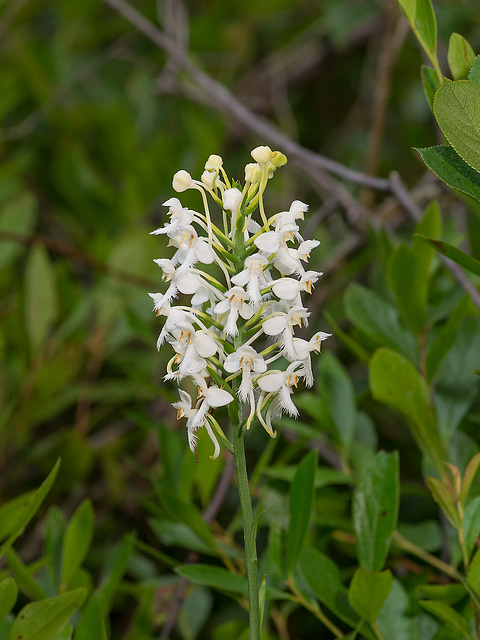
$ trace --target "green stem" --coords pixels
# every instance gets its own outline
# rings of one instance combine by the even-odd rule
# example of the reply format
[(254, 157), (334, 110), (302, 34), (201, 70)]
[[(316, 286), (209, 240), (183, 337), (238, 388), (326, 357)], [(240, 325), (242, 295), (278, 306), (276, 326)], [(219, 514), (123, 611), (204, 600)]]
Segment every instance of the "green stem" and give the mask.
[(257, 556), (253, 514), (248, 481), (244, 442), (244, 435), (241, 431), (241, 416), (239, 411), (239, 418), (236, 424), (232, 425), (233, 429), (234, 459), (243, 524), (245, 552), (249, 598), (249, 606), (250, 640), (260, 640), (260, 620), (258, 586), (257, 569)]

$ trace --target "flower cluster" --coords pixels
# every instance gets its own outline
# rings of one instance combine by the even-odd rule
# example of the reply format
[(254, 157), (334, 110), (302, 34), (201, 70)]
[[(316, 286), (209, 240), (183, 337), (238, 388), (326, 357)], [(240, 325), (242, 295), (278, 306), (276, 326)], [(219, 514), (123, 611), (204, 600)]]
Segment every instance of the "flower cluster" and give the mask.
[[(295, 336), (295, 327), (307, 326), (309, 313), (302, 300), (303, 294), (311, 294), (313, 285), (323, 273), (305, 269), (310, 253), (320, 242), (302, 238), (298, 224), (309, 207), (302, 202), (295, 200), (288, 210), (266, 217), (263, 195), (269, 179), (286, 161), (285, 156), (266, 147), (257, 147), (251, 154), (255, 162), (245, 165), (245, 186), (230, 181), (224, 170), (222, 157), (210, 155), (200, 180), (195, 180), (184, 170), (177, 172), (172, 180), (176, 193), (196, 188), (202, 194), (203, 212), (194, 211), (182, 206), (178, 198), (167, 199), (169, 221), (151, 233), (167, 236), (175, 252), (171, 259), (156, 259), (168, 287), (164, 293), (151, 293), (155, 311), (166, 318), (157, 342), (157, 349), (168, 342), (175, 351), (167, 366), (166, 380), (173, 380), (184, 387), (179, 389), (180, 400), (174, 404), (178, 418), (186, 417), (189, 446), (196, 454), (196, 432), (201, 426), (205, 427), (215, 447), (214, 459), (220, 452), (217, 436), (229, 446), (213, 414), (215, 409), (233, 403), (243, 422), (243, 428), (248, 429), (256, 416), (269, 435), (275, 437), (273, 423), (284, 413), (297, 417), (298, 411), (291, 397), (300, 377), (308, 387), (313, 384), (311, 352), (320, 352), (321, 342), (331, 334), (317, 332), (309, 341)], [(207, 193), (222, 210), (222, 219), (219, 226), (212, 221)], [(189, 304), (172, 305), (179, 295), (190, 296)], [(189, 386), (197, 391), (194, 398), (184, 389)], [(253, 217), (259, 211), (258, 221)]]

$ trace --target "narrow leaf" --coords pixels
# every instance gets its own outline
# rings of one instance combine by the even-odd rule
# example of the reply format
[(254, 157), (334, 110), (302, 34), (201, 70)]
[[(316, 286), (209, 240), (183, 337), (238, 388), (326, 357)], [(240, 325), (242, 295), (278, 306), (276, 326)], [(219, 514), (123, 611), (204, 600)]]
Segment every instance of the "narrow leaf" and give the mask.
[(361, 617), (372, 625), (374, 624), (393, 586), (393, 576), (389, 570), (381, 572), (369, 572), (359, 567), (354, 575), (349, 588), (349, 601), (352, 607)]
[(475, 54), (472, 48), (466, 39), (459, 34), (454, 32), (450, 37), (448, 51), (448, 63), (452, 73), (454, 80), (467, 79), (469, 75), (469, 72), (475, 58)]
[(468, 80), (477, 84), (478, 85), (480, 85), (480, 55), (477, 55), (477, 56), (473, 62), (468, 76)]
[(344, 454), (348, 455), (354, 436), (357, 410), (353, 385), (349, 376), (339, 361), (332, 354), (327, 352), (322, 359), (321, 378), (320, 376), (322, 395), (328, 414), (329, 420), (333, 428), (333, 434), (339, 443)]
[(478, 107), (480, 100), (480, 86), (467, 80), (451, 81), (444, 77), (442, 85), (435, 94), (434, 107), (434, 113), (440, 127), (451, 145), (463, 159), (468, 164), (476, 170), (480, 170), (480, 111)]
[(288, 572), (290, 576), (294, 569), (301, 551), (310, 520), (313, 505), (314, 487), (314, 478), (317, 461), (316, 452), (312, 451), (307, 454), (299, 465), (290, 488), (290, 504), (289, 508), (290, 516), (290, 521), (288, 543)]
[(425, 45), (432, 54), (436, 54), (436, 50), (437, 28), (435, 14), (432, 5), (431, 0), (417, 0), (416, 3), (415, 22), (415, 26), (417, 29), (423, 45)]
[(465, 546), (467, 551), (467, 555), (470, 555), (480, 535), (480, 496), (476, 496), (466, 507), (464, 513), (463, 527), (464, 531)]
[(430, 243), (438, 252), (444, 255), (474, 274), (480, 276), (480, 261), (476, 259), (454, 246), (442, 240), (436, 240), (422, 236), (417, 236), (426, 242)]
[(480, 201), (480, 175), (460, 157), (452, 147), (448, 146), (439, 145), (431, 147), (416, 149), (420, 154), (426, 166), (436, 174), (438, 178), (445, 182), (448, 186), (462, 192), (475, 199)]
[(477, 472), (480, 465), (480, 453), (478, 453), (469, 462), (465, 471), (460, 498), (461, 505), (465, 507), (467, 500), (468, 494), (472, 483), (475, 477)]
[(425, 323), (428, 286), (428, 280), (422, 272), (422, 262), (418, 254), (405, 243), (396, 248), (392, 254), (388, 263), (387, 278), (390, 287), (394, 293), (398, 308), (407, 326), (418, 336), (422, 331)]
[(75, 512), (67, 526), (63, 540), (62, 553), (62, 571), (61, 578), (62, 584), (68, 587), (77, 570), (82, 564), (89, 550), (93, 535), (94, 521), (94, 516), (92, 504), (89, 499), (85, 499), (80, 505)]
[(26, 302), (25, 308), (26, 316), (26, 324), (33, 351), (37, 351), (43, 343), (56, 317), (56, 308), (57, 304), (56, 295), (55, 275), (46, 250), (42, 245), (35, 245), (31, 250), (28, 258), (25, 273), (25, 280)]
[(52, 640), (59, 635), (67, 624), (74, 611), (80, 607), (86, 595), (86, 589), (80, 588), (55, 597), (28, 604), (19, 613), (10, 632), (8, 640), (16, 640), (20, 638), (24, 640)]
[(475, 554), (469, 566), (467, 577), (467, 583), (476, 593), (480, 594), (480, 549), (478, 549)]
[(437, 478), (429, 477), (428, 480), (428, 485), (433, 497), (449, 520), (456, 529), (460, 529), (460, 522), (459, 515), (457, 510), (455, 497), (451, 491)]
[(16, 601), (17, 597), (17, 586), (14, 579), (9, 576), (0, 582), (0, 621), (4, 619), (6, 615), (10, 612), (14, 605)]
[(434, 601), (420, 601), (420, 604), (428, 611), (433, 614), (449, 627), (458, 633), (462, 634), (462, 638), (466, 640), (473, 640), (472, 636), (471, 636), (468, 623), (464, 616), (463, 616), (447, 605), (443, 603)]
[(413, 23), (415, 19), (416, 9), (416, 0), (397, 0), (398, 3), (403, 12), (410, 23)]
[(353, 522), (356, 538), (357, 554), (360, 566), (367, 571), (377, 572), (382, 570), (390, 546), (391, 538), (397, 522), (399, 499), (399, 485), (398, 454), (379, 451), (372, 460), (364, 472), (354, 493), (353, 504)]
[(22, 506), (17, 512), (11, 527), (11, 533), (9, 537), (0, 548), (0, 557), (2, 557), (15, 541), (23, 532), (26, 526), (40, 507), (54, 482), (60, 465), (59, 459), (48, 476), (38, 489), (31, 493), (29, 498), (26, 499)]

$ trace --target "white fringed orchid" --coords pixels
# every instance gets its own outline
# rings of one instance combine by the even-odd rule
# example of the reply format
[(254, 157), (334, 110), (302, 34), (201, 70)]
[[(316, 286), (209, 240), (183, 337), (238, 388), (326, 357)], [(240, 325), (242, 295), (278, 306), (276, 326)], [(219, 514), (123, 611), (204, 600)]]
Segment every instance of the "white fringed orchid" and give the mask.
[[(253, 162), (246, 164), (244, 187), (227, 176), (220, 156), (211, 154), (199, 181), (182, 169), (173, 177), (173, 187), (178, 194), (193, 188), (201, 193), (203, 213), (184, 207), (177, 197), (165, 201), (169, 220), (151, 234), (167, 236), (175, 251), (172, 257), (154, 260), (162, 268), (163, 280), (169, 285), (163, 293), (151, 293), (155, 311), (166, 318), (157, 342), (157, 349), (166, 343), (175, 351), (168, 363), (165, 379), (198, 389), (195, 401), (184, 388), (179, 388), (180, 399), (172, 405), (177, 409), (177, 418), (186, 417), (189, 446), (196, 456), (197, 430), (204, 426), (214, 446), (213, 459), (220, 453), (218, 438), (231, 450), (231, 446), (213, 414), (220, 407), (228, 406), (232, 418), (244, 430), (249, 428), (256, 417), (270, 436), (275, 437), (274, 423), (285, 413), (295, 418), (299, 414), (292, 397), (300, 379), (307, 386), (313, 385), (312, 353), (319, 352), (321, 344), (330, 334), (318, 332), (309, 340), (294, 334), (298, 328), (307, 327), (310, 314), (302, 296), (310, 295), (322, 272), (305, 269), (310, 253), (320, 242), (302, 238), (298, 224), (309, 207), (299, 200), (294, 200), (288, 210), (266, 215), (264, 193), (269, 179), (286, 161), (285, 156), (262, 145), (252, 151)], [(220, 208), (222, 213), (215, 219), (208, 203), (208, 197)], [(172, 305), (180, 297), (180, 304)]]

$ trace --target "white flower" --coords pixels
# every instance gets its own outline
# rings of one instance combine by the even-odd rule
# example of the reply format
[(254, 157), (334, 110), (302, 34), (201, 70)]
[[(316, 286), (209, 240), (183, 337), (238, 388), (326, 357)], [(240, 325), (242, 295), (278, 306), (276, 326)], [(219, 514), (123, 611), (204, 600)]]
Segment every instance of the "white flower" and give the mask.
[(262, 164), (266, 164), (271, 161), (272, 157), (272, 151), (270, 147), (266, 146), (259, 146), (251, 151), (251, 156), (257, 163)]
[(243, 194), (236, 188), (232, 188), (224, 191), (223, 194), (223, 209), (231, 211), (236, 214), (243, 200)]
[(162, 234), (173, 235), (180, 228), (185, 227), (190, 224), (194, 220), (195, 212), (183, 207), (177, 198), (172, 198), (164, 202), (162, 206), (168, 206), (169, 210), (167, 214), (171, 216), (171, 220), (169, 224), (165, 224), (164, 227), (158, 228), (150, 233), (152, 235), (158, 235)]
[(273, 265), (284, 275), (289, 275), (293, 273), (301, 273), (303, 269), (299, 259), (287, 245), (287, 242), (294, 240), (294, 236), (298, 231), (298, 225), (290, 223), (283, 226), (277, 231), (272, 231), (264, 233), (259, 236), (254, 240), (254, 244), (262, 251), (273, 258)]
[(260, 167), (258, 163), (250, 163), (245, 166), (245, 182), (255, 183), (260, 179), (261, 175), (261, 171)]
[(305, 380), (306, 387), (312, 387), (314, 380), (310, 355), (312, 351), (320, 353), (321, 349), (321, 342), (331, 336), (331, 334), (319, 331), (308, 341), (298, 338), (293, 338), (293, 358), (290, 358), (297, 362), (301, 362), (302, 365), (298, 372)]
[(308, 205), (298, 200), (292, 201), (292, 203), (288, 212), (282, 212), (279, 214), (277, 214), (276, 221), (275, 230), (279, 231), (285, 226), (291, 224), (295, 224), (296, 219), (304, 219), (304, 214), (308, 209)]
[(230, 279), (235, 285), (244, 286), (246, 285), (249, 298), (254, 305), (258, 305), (262, 299), (260, 291), (268, 285), (264, 272), (264, 268), (268, 263), (267, 259), (259, 254), (253, 254), (245, 259), (243, 270), (235, 276)]
[(206, 171), (214, 171), (218, 173), (219, 169), (223, 166), (223, 160), (221, 156), (212, 154), (213, 155), (210, 155), (204, 167)]
[[(257, 415), (262, 425), (271, 436), (275, 438), (275, 433), (272, 426), (272, 420), (280, 417), (283, 412), (287, 413), (294, 418), (298, 417), (299, 413), (291, 398), (293, 391), (292, 387), (297, 386), (298, 380), (298, 375), (295, 370), (301, 363), (294, 362), (284, 371), (275, 370), (259, 377), (256, 382), (262, 391), (258, 400), (257, 407)], [(273, 395), (273, 399), (267, 411), (265, 421), (261, 414), (261, 410), (264, 400), (271, 398)]]
[(242, 380), (238, 392), (240, 398), (243, 402), (254, 393), (253, 385), (251, 376), (251, 372), (262, 374), (267, 371), (267, 366), (262, 356), (255, 351), (251, 346), (242, 346), (233, 353), (228, 355), (223, 365), (225, 370), (230, 373), (238, 371), (242, 371)]
[(202, 284), (202, 280), (198, 275), (194, 274), (188, 269), (188, 265), (185, 266), (184, 270), (176, 269), (172, 261), (167, 259), (156, 259), (153, 261), (162, 268), (163, 274), (163, 278), (165, 282), (170, 282), (168, 289), (164, 294), (157, 293), (153, 294), (149, 294), (154, 301), (154, 310), (159, 312), (162, 307), (169, 303), (178, 296), (178, 292), (189, 295), (194, 293), (199, 289)]
[(254, 309), (248, 305), (246, 301), (247, 297), (247, 293), (240, 286), (235, 286), (226, 292), (224, 299), (215, 306), (214, 312), (220, 316), (228, 312), (225, 328), (225, 334), (235, 337), (238, 333), (237, 322), (239, 315), (246, 320), (250, 319), (254, 313)]
[(306, 308), (301, 306), (294, 306), (286, 313), (279, 313), (272, 317), (266, 319), (263, 323), (263, 330), (266, 335), (275, 336), (282, 335), (283, 343), (282, 347), (289, 358), (294, 358), (293, 335), (293, 326), (302, 326), (302, 321), (307, 325), (307, 319), (310, 314)]
[(171, 236), (168, 245), (176, 247), (177, 251), (172, 258), (173, 265), (179, 264), (181, 273), (198, 262), (205, 264), (211, 264), (215, 259), (215, 255), (211, 247), (203, 238), (199, 238), (197, 232), (190, 224)]
[(310, 294), (312, 291), (312, 285), (323, 274), (320, 272), (312, 271), (308, 271), (303, 273), (300, 279), (289, 278), (287, 277), (281, 278), (274, 282), (272, 288), (273, 293), (280, 299), (293, 302), (297, 305), (302, 305), (301, 298), (301, 292), (303, 291)]
[(206, 186), (207, 188), (211, 190), (214, 188), (215, 184), (215, 180), (218, 174), (214, 171), (205, 170), (202, 174), (201, 176), (201, 180), (202, 184)]

